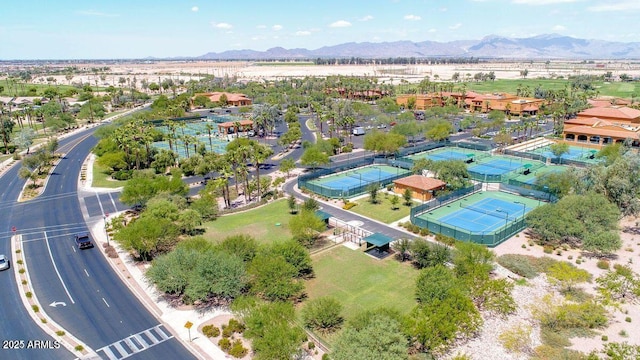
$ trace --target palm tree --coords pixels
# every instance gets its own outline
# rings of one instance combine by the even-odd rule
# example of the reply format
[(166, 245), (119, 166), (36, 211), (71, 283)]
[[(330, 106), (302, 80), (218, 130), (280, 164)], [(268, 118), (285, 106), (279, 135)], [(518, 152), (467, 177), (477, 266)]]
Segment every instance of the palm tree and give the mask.
[(273, 150), (265, 145), (259, 143), (255, 141), (251, 145), (250, 154), (253, 161), (255, 165), (256, 170), (257, 192), (259, 202), (261, 198), (260, 179), (259, 171), (261, 162), (265, 160), (273, 154)]

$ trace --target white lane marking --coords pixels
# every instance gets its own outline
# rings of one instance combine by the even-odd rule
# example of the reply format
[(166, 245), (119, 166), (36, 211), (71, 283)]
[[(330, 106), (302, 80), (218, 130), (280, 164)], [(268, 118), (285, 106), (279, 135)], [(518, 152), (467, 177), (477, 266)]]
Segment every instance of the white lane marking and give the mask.
[[(109, 360), (121, 360), (132, 356), (149, 348), (175, 337), (172, 335), (168, 335), (162, 325), (157, 325), (157, 326), (147, 329), (123, 339), (110, 344), (96, 350), (96, 353), (102, 351)], [(140, 335), (144, 333), (149, 339), (148, 341)], [(153, 335), (154, 331), (158, 335)], [(161, 339), (157, 339), (159, 335)]]
[(101, 214), (103, 215), (104, 218), (105, 211), (104, 213), (104, 209), (103, 207), (98, 193), (96, 192), (95, 194), (98, 201), (99, 206), (101, 210)]
[(122, 356), (121, 358), (125, 358), (129, 356), (129, 354), (124, 348), (119, 341), (113, 344), (113, 345), (116, 349)]
[(112, 193), (108, 193), (109, 197), (114, 208), (114, 212), (118, 212), (118, 209), (112, 196)]
[(84, 271), (87, 277), (91, 277), (90, 276), (88, 272), (85, 268)]
[(99, 350), (97, 351), (103, 350), (105, 354), (110, 360), (118, 360), (118, 357), (107, 347), (105, 347)]
[(46, 232), (44, 232), (44, 236), (48, 251), (55, 271), (60, 281), (72, 304), (75, 304), (75, 302), (71, 296), (62, 278), (54, 260), (53, 257)]
[(103, 302), (105, 303), (107, 307), (111, 307), (110, 306), (104, 298), (102, 298)]
[(76, 247), (74, 246), (72, 246), (72, 249), (75, 254), (76, 251)]

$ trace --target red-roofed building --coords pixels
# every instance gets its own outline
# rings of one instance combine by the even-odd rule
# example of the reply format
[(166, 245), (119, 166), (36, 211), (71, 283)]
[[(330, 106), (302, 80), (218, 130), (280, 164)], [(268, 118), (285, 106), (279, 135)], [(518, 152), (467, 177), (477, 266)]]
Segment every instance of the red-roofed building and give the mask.
[(423, 201), (427, 201), (434, 197), (436, 192), (445, 189), (446, 183), (440, 180), (420, 175), (410, 175), (410, 176), (399, 179), (393, 181), (394, 185), (394, 192), (401, 195), (408, 189), (412, 192), (412, 198), (419, 199)]
[(198, 93), (191, 99), (192, 103), (196, 96), (204, 96), (209, 98), (211, 102), (215, 103), (219, 102), (222, 95), (225, 95), (227, 99), (226, 101), (226, 105), (239, 106), (247, 106), (252, 104), (252, 99), (247, 98), (245, 94), (236, 93), (218, 92), (214, 92), (210, 93)]
[(622, 106), (613, 106), (609, 106), (595, 107), (587, 109), (577, 114), (576, 119), (569, 119), (564, 122), (563, 137), (565, 142), (572, 143), (574, 142), (598, 148), (608, 144), (630, 140), (633, 146), (640, 146), (640, 110), (630, 108)]

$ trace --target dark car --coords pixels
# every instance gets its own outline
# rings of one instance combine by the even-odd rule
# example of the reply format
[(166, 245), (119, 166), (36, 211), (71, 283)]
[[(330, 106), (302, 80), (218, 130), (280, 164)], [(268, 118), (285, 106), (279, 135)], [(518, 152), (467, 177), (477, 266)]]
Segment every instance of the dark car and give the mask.
[(89, 233), (79, 233), (75, 235), (75, 241), (79, 249), (82, 249), (91, 248), (94, 246), (92, 241), (91, 240)]

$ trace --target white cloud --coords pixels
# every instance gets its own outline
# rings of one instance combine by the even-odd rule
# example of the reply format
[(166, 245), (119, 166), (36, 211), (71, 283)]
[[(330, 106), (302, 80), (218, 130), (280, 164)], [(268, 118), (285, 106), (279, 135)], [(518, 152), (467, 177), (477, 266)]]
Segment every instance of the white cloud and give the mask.
[(349, 22), (344, 20), (340, 20), (330, 24), (329, 27), (337, 28), (344, 27), (349, 27), (353, 25)]
[(273, 25), (272, 28), (275, 32), (276, 31), (282, 30), (283, 26), (282, 25), (276, 24), (277, 25)]
[(197, 6), (193, 6), (191, 9), (192, 12), (197, 12), (199, 11), (199, 7)]
[(562, 25), (556, 25), (551, 29), (554, 31), (562, 31), (566, 30), (566, 27)]
[(621, 1), (609, 2), (602, 2), (596, 5), (590, 6), (587, 8), (589, 11), (596, 12), (619, 11), (640, 10), (640, 3), (636, 0), (619, 0)]
[(434, 28), (429, 29), (427, 32), (430, 33), (435, 33), (437, 30)]
[(298, 31), (294, 34), (297, 36), (307, 36), (311, 34), (311, 31), (306, 31), (307, 30), (303, 31)]
[(457, 23), (448, 27), (450, 28), (448, 29), (452, 30), (456, 30), (462, 27), (462, 24), (461, 23)]
[(234, 27), (231, 24), (223, 22), (222, 23), (218, 23), (212, 22), (212, 26), (219, 29), (230, 29)]
[(76, 14), (87, 16), (107, 17), (117, 17), (121, 15), (117, 14), (106, 13), (94, 10), (80, 10), (75, 12), (78, 13)]
[(580, 1), (581, 0), (512, 0), (512, 3), (516, 4), (533, 5), (548, 5), (552, 4), (569, 3)]
[(409, 14), (407, 15), (405, 15), (404, 18), (405, 20), (416, 21), (421, 20), (421, 17), (417, 15)]
[(373, 19), (375, 18), (371, 15), (367, 15), (359, 19), (359, 21), (368, 21)]
[(442, 12), (446, 12), (448, 9), (445, 7), (441, 7), (439, 10)]

